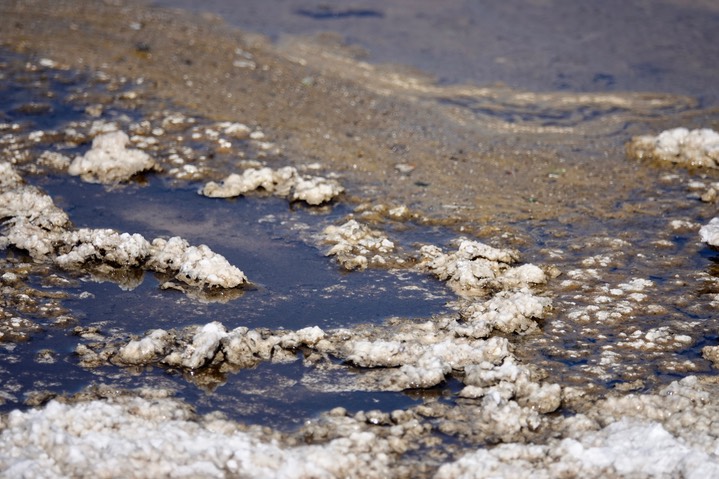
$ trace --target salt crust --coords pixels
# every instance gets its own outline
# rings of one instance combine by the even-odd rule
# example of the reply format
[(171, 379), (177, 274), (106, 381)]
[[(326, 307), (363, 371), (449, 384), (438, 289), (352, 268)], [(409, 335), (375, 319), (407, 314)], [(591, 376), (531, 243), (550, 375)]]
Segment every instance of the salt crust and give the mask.
[[(551, 425), (541, 416), (529, 416), (515, 403), (499, 408), (486, 401), (479, 407), (454, 406), (448, 415), (441, 403), (388, 413), (378, 411), (360, 412), (353, 417), (340, 407), (303, 426), (298, 435), (314, 445), (267, 438), (259, 429), (247, 429), (214, 415), (196, 416), (186, 404), (159, 394), (149, 398), (121, 395), (69, 405), (54, 401), (39, 409), (12, 412), (3, 418), (0, 435), (0, 468), (6, 477), (176, 477), (408, 477), (398, 458), (424, 441), (433, 429), (420, 421), (423, 414), (435, 418), (445, 413), (437, 423), (441, 431), (450, 432), (454, 426), (467, 427), (485, 424), (536, 428), (538, 419), (557, 434), (540, 443), (514, 441), (489, 448), (480, 448), (440, 467), (435, 476), (440, 479), (503, 477), (611, 477), (716, 477), (719, 473), (717, 419), (716, 385), (690, 376), (668, 386), (657, 394), (615, 396), (591, 405), (585, 412), (570, 417), (554, 416)], [(494, 437), (504, 437), (501, 429)]]
[(526, 287), (537, 284), (544, 284), (547, 280), (545, 273), (538, 267), (531, 264), (527, 264), (516, 267), (510, 266), (520, 259), (515, 251), (497, 249), (477, 241), (461, 240), (457, 252), (443, 253), (439, 247), (432, 245), (423, 246), (420, 250), (421, 258), (418, 266), (420, 270), (428, 271), (447, 283), (456, 293), (468, 297), (485, 294), (488, 289), (512, 289)]
[(102, 352), (102, 356), (111, 356), (111, 362), (131, 365), (148, 364), (159, 361), (168, 365), (190, 369), (198, 369), (212, 362), (219, 353), (228, 364), (238, 367), (251, 367), (262, 361), (267, 361), (283, 357), (283, 350), (293, 350), (302, 346), (316, 347), (319, 342), (325, 339), (326, 333), (319, 327), (309, 327), (294, 332), (280, 331), (273, 333), (240, 327), (228, 332), (220, 322), (212, 322), (200, 327), (194, 327), (178, 332), (159, 329), (150, 331), (142, 339), (132, 340), (116, 349)]
[(387, 261), (387, 255), (393, 252), (395, 247), (394, 243), (381, 233), (352, 219), (339, 226), (332, 225), (325, 228), (322, 234), (323, 241), (333, 246), (326, 252), (326, 256), (334, 256), (344, 268), (350, 270), (357, 269), (361, 270), (365, 269), (370, 265), (385, 265)]
[(594, 403), (586, 412), (560, 421), (559, 427), (566, 431), (561, 439), (552, 439), (545, 445), (511, 443), (467, 454), (455, 462), (444, 465), (438, 471), (437, 478), (534, 477), (544, 478), (561, 477), (682, 477), (693, 478), (716, 477), (719, 473), (719, 437), (716, 419), (719, 412), (715, 380), (700, 381), (697, 377), (689, 376), (664, 388), (657, 394), (616, 396)]
[(719, 217), (714, 217), (708, 224), (701, 227), (699, 232), (702, 242), (709, 244), (709, 245), (719, 247)]
[(213, 252), (205, 245), (191, 246), (182, 238), (156, 239), (151, 243), (139, 234), (119, 233), (110, 229), (73, 228), (66, 213), (53, 204), (52, 198), (34, 187), (22, 184), (20, 178), (8, 163), (0, 163), (0, 173), (4, 172), (0, 194), (0, 217), (7, 218), (3, 234), (0, 238), (0, 247), (14, 246), (26, 250), (35, 260), (48, 260), (68, 269), (101, 264), (114, 268), (141, 268), (173, 276), (173, 278), (189, 285), (201, 288), (233, 288), (247, 282), (246, 276), (222, 256)]
[(687, 128), (676, 128), (664, 131), (657, 136), (647, 135), (634, 137), (627, 146), (628, 154), (632, 157), (640, 159), (647, 158), (686, 164), (697, 166), (715, 167), (719, 166), (719, 133), (709, 129), (688, 130)]
[(371, 432), (359, 431), (323, 444), (284, 448), (274, 442), (263, 441), (251, 433), (240, 431), (235, 423), (218, 419), (196, 417), (176, 401), (165, 399), (150, 400), (137, 397), (121, 397), (67, 405), (52, 401), (42, 409), (10, 413), (0, 436), (0, 467), (5, 477), (97, 477), (101, 478), (118, 477), (152, 478), (161, 477), (203, 477), (207, 478), (248, 477), (324, 478), (357, 476), (368, 477), (389, 477), (389, 456), (381, 451), (389, 448)]
[(210, 197), (225, 198), (238, 196), (261, 188), (276, 196), (287, 198), (291, 201), (303, 201), (311, 205), (319, 205), (330, 201), (345, 190), (336, 181), (326, 179), (322, 177), (302, 177), (294, 167), (285, 167), (275, 170), (265, 167), (260, 169), (250, 168), (239, 174), (232, 173), (220, 183), (209, 182), (200, 190), (200, 194)]
[(135, 174), (153, 168), (155, 164), (154, 160), (146, 153), (140, 150), (125, 148), (130, 139), (124, 132), (116, 131), (98, 135), (93, 141), (92, 148), (83, 155), (75, 158), (69, 166), (68, 171), (71, 175), (80, 176), (84, 181), (104, 183), (115, 183), (127, 180)]

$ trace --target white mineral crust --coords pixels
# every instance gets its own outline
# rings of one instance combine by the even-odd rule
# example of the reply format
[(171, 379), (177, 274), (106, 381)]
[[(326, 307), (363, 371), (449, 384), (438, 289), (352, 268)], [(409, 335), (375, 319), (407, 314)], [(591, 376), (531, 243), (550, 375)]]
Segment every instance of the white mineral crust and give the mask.
[(719, 217), (714, 217), (708, 224), (701, 227), (699, 233), (700, 233), (701, 241), (710, 245), (719, 247)]
[(430, 272), (445, 282), (459, 294), (469, 296), (473, 296), (484, 293), (486, 288), (496, 286), (505, 289), (526, 288), (533, 284), (541, 284), (547, 281), (546, 275), (539, 267), (529, 264), (514, 267), (510, 265), (518, 260), (518, 254), (510, 250), (501, 250), (476, 241), (462, 240), (456, 252), (444, 253), (439, 247), (432, 245), (426, 245), (420, 248), (421, 260), (418, 266), (421, 270)]
[(665, 161), (701, 166), (715, 167), (719, 166), (719, 133), (710, 129), (701, 129), (689, 130), (685, 128), (676, 128), (664, 131), (657, 136), (647, 135), (634, 137), (628, 145), (628, 150), (630, 155), (640, 159), (645, 158), (654, 158)]
[(117, 183), (128, 179), (137, 173), (151, 169), (156, 165), (153, 159), (146, 153), (140, 150), (125, 148), (130, 139), (124, 132), (116, 131), (97, 136), (93, 141), (92, 148), (83, 155), (75, 158), (70, 165), (68, 171), (71, 175), (80, 176), (86, 181), (104, 183)]
[(0, 217), (6, 218), (0, 241), (0, 247), (11, 245), (28, 251), (32, 257), (38, 260), (52, 261), (65, 268), (79, 268), (86, 264), (104, 264), (114, 267), (126, 268), (137, 267), (173, 275), (176, 279), (192, 286), (232, 288), (246, 283), (247, 279), (243, 272), (205, 245), (191, 246), (183, 238), (156, 239), (150, 244), (142, 235), (117, 232), (111, 229), (73, 228), (66, 213), (55, 205), (51, 197), (32, 186), (24, 185), (12, 167), (6, 163), (0, 163), (0, 172), (5, 174), (0, 185)]
[(0, 433), (0, 469), (4, 477), (41, 477), (49, 479), (71, 477), (119, 477), (152, 478), (162, 477), (209, 478), (240, 477), (254, 478), (281, 477), (285, 478), (390, 477), (386, 441), (367, 431), (359, 431), (323, 444), (288, 447), (259, 439), (251, 433), (240, 431), (234, 423), (217, 419), (197, 418), (184, 406), (176, 401), (162, 398), (151, 399), (120, 397), (107, 400), (98, 400), (69, 405), (53, 401), (42, 408), (23, 412), (16, 410), (9, 414)]
[(137, 340), (133, 340), (120, 349), (119, 356), (121, 361), (128, 364), (144, 364), (152, 360), (163, 353), (168, 346), (168, 333), (160, 328), (149, 332), (144, 338)]
[(248, 282), (243, 272), (236, 267), (231, 265), (223, 256), (213, 252), (206, 245), (192, 246), (185, 240), (179, 237), (173, 237), (168, 240), (159, 238), (152, 241), (151, 256), (146, 265), (151, 269), (160, 272), (174, 274), (175, 278), (193, 286), (232, 288)]
[(200, 190), (200, 194), (210, 197), (217, 197), (224, 198), (242, 195), (260, 188), (276, 196), (285, 197), (293, 201), (303, 201), (311, 205), (318, 205), (330, 201), (345, 190), (335, 181), (326, 179), (322, 177), (302, 177), (294, 167), (285, 167), (275, 170), (268, 167), (258, 169), (250, 168), (240, 174), (232, 173), (220, 183), (209, 182)]

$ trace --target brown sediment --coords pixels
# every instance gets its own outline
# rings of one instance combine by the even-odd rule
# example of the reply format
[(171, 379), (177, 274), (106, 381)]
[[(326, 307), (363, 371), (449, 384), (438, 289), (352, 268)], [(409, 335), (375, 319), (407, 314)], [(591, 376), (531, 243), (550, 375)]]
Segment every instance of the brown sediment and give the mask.
[(657, 94), (614, 94), (528, 93), (501, 87), (439, 87), (428, 80), (360, 62), (348, 56), (336, 39), (299, 39), (277, 46), (262, 37), (233, 30), (217, 18), (148, 8), (136, 3), (73, 1), (47, 2), (7, 1), (0, 8), (0, 42), (9, 48), (46, 57), (74, 68), (86, 68), (142, 80), (149, 96), (161, 97), (213, 119), (239, 121), (263, 127), (293, 164), (316, 162), (342, 175), (350, 193), (371, 201), (407, 204), (433, 217), (506, 227), (521, 220), (557, 218), (569, 221), (600, 210), (610, 215), (618, 198), (627, 197), (635, 188), (652, 182), (657, 172), (624, 160), (622, 144), (647, 121), (663, 127), (667, 113), (689, 120), (698, 114), (692, 98)]

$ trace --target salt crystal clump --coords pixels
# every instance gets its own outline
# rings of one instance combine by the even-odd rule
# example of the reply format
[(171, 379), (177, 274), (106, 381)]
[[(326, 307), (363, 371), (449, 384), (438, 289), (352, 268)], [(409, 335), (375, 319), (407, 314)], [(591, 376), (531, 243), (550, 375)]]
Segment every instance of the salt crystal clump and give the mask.
[(114, 183), (126, 180), (135, 174), (153, 168), (156, 164), (149, 155), (137, 149), (127, 149), (126, 146), (129, 141), (128, 135), (120, 131), (115, 131), (97, 136), (93, 141), (91, 149), (82, 156), (76, 157), (70, 165), (67, 171), (72, 175), (81, 176), (84, 181), (104, 183)]
[(146, 266), (155, 271), (173, 274), (175, 278), (193, 286), (234, 288), (247, 282), (247, 279), (243, 272), (236, 267), (231, 265), (223, 256), (213, 252), (206, 245), (192, 246), (185, 240), (179, 237), (173, 237), (168, 240), (159, 238), (152, 241), (151, 254)]
[(699, 233), (700, 233), (701, 241), (710, 245), (713, 246), (719, 247), (719, 217), (714, 217), (708, 224), (701, 227)]
[(325, 332), (317, 326), (304, 328), (297, 331), (279, 331), (275, 332), (238, 327), (228, 332), (220, 322), (212, 322), (199, 327), (190, 327), (180, 331), (151, 330), (142, 339), (123, 342), (106, 341), (81, 351), (81, 356), (110, 358), (110, 363), (124, 365), (145, 365), (160, 361), (171, 366), (198, 369), (213, 361), (217, 361), (218, 352), (223, 361), (235, 367), (245, 368), (254, 366), (263, 361), (276, 361), (295, 360), (294, 350), (301, 347), (314, 348), (327, 337)]
[(549, 445), (519, 444), (502, 444), (490, 449), (483, 448), (464, 456), (455, 462), (442, 465), (435, 477), (439, 479), (501, 477), (533, 478), (574, 477), (675, 477), (696, 478), (713, 477), (719, 474), (719, 463), (715, 456), (688, 445), (665, 430), (660, 424), (631, 420), (622, 420), (596, 432), (589, 432), (575, 439), (552, 440)]
[(14, 187), (22, 183), (22, 178), (15, 171), (11, 164), (6, 162), (0, 162), (0, 192)]
[(386, 440), (369, 431), (357, 431), (319, 445), (284, 447), (276, 441), (263, 440), (252, 433), (240, 430), (235, 423), (215, 418), (195, 416), (186, 405), (168, 398), (145, 398), (121, 396), (70, 405), (52, 401), (42, 408), (25, 411), (16, 410), (8, 415), (0, 436), (0, 469), (4, 477), (87, 477), (89, 473), (94, 477), (238, 477), (256, 478), (277, 477), (298, 479), (314, 477), (390, 477), (391, 450)]
[(504, 291), (498, 293), (488, 301), (481, 303), (473, 303), (462, 311), (465, 321), (456, 327), (455, 331), (465, 336), (476, 338), (487, 338), (495, 329), (504, 333), (526, 333), (534, 331), (537, 327), (535, 319), (542, 319), (545, 312), (551, 305), (551, 299), (534, 295), (526, 288), (516, 292)]
[(196, 369), (204, 365), (214, 357), (220, 347), (220, 343), (227, 335), (227, 331), (221, 323), (217, 322), (213, 322), (205, 325), (194, 335), (192, 341), (182, 353), (174, 353), (165, 358), (165, 362), (172, 365), (180, 365), (186, 368), (192, 369)]
[(168, 342), (169, 336), (166, 330), (158, 329), (149, 332), (145, 337), (139, 340), (135, 340), (131, 341), (119, 350), (119, 359), (126, 364), (146, 364), (165, 351), (169, 346)]
[(247, 282), (247, 278), (242, 271), (228, 263), (224, 257), (213, 252), (206, 245), (192, 246), (178, 236), (169, 240), (155, 239), (151, 244), (139, 234), (119, 233), (110, 229), (73, 228), (66, 213), (55, 205), (51, 197), (32, 186), (24, 185), (12, 167), (6, 163), (0, 163), (0, 172), (5, 174), (0, 185), (0, 217), (6, 218), (0, 241), (0, 247), (11, 245), (26, 250), (36, 260), (52, 261), (65, 268), (79, 268), (90, 262), (123, 268), (139, 267), (173, 275), (176, 279), (192, 286), (233, 288)]
[(284, 167), (276, 170), (266, 167), (261, 169), (249, 168), (241, 174), (231, 174), (220, 183), (212, 182), (207, 183), (200, 191), (203, 196), (224, 198), (242, 195), (260, 188), (276, 196), (285, 197), (293, 201), (303, 201), (311, 205), (318, 205), (330, 201), (345, 190), (335, 181), (326, 179), (322, 177), (302, 177), (294, 167)]
[(324, 241), (334, 245), (325, 255), (329, 256), (335, 256), (340, 264), (347, 269), (365, 269), (370, 263), (381, 265), (386, 263), (386, 256), (394, 250), (394, 243), (378, 231), (370, 229), (369, 227), (354, 220), (350, 220), (340, 226), (331, 225), (324, 229), (323, 234)]
[(719, 133), (709, 129), (688, 130), (687, 128), (675, 128), (661, 133), (657, 136), (647, 135), (634, 137), (628, 145), (627, 149), (630, 156), (640, 159), (647, 158), (699, 166), (715, 167), (719, 166)]
[(546, 276), (542, 270), (536, 266), (529, 264), (518, 267), (509, 266), (518, 260), (518, 254), (510, 250), (501, 250), (476, 241), (462, 240), (459, 246), (457, 252), (446, 254), (438, 247), (433, 245), (425, 245), (420, 250), (421, 260), (418, 266), (421, 270), (430, 272), (440, 279), (445, 281), (459, 294), (470, 296), (484, 293), (487, 288), (498, 288), (503, 289), (527, 287), (532, 284), (546, 283)]
[(137, 267), (142, 265), (151, 251), (150, 244), (145, 238), (138, 234), (120, 233), (110, 229), (94, 229), (82, 228), (77, 230), (65, 232), (61, 237), (62, 244), (54, 261), (59, 265), (67, 268), (89, 262), (109, 263), (119, 267)]

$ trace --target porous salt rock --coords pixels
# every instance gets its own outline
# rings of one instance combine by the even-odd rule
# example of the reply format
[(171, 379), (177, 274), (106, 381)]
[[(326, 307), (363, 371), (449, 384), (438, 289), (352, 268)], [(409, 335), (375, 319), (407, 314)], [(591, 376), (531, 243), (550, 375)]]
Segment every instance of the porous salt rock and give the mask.
[(173, 274), (175, 278), (193, 286), (234, 288), (247, 282), (247, 279), (243, 272), (236, 267), (231, 265), (223, 256), (213, 252), (206, 245), (192, 246), (185, 240), (179, 237), (173, 237), (168, 240), (158, 238), (152, 241), (150, 257), (145, 265), (149, 268), (162, 273)]
[(339, 226), (331, 225), (325, 228), (322, 234), (324, 242), (334, 244), (325, 254), (329, 256), (335, 256), (340, 264), (347, 269), (365, 269), (370, 262), (367, 258), (371, 256), (373, 264), (386, 264), (384, 257), (394, 251), (394, 243), (381, 233), (352, 219)]
[(93, 477), (243, 477), (252, 478), (283, 477), (293, 479), (316, 477), (390, 477), (390, 449), (386, 440), (369, 431), (355, 431), (321, 445), (282, 446), (275, 441), (262, 440), (252, 433), (239, 430), (235, 423), (191, 414), (189, 407), (172, 399), (128, 397), (122, 396), (70, 405), (52, 401), (40, 409), (11, 412), (0, 435), (0, 470), (4, 477), (87, 477), (90, 470)]
[(131, 341), (119, 350), (118, 355), (121, 362), (128, 364), (145, 364), (162, 355), (168, 347), (169, 334), (165, 330), (159, 329), (150, 331), (143, 339)]
[(551, 441), (549, 445), (515, 444), (502, 444), (490, 449), (483, 448), (468, 454), (456, 461), (441, 466), (435, 477), (442, 479), (499, 477), (536, 478), (569, 477), (677, 477), (695, 478), (712, 477), (719, 473), (719, 463), (715, 456), (691, 447), (668, 432), (659, 424), (628, 420), (611, 424), (600, 431), (587, 433), (575, 439), (567, 437), (561, 441)]
[(527, 287), (532, 284), (538, 284), (545, 283), (547, 279), (543, 271), (535, 265), (528, 264), (517, 267), (509, 266), (518, 260), (518, 254), (510, 250), (501, 250), (476, 241), (462, 240), (456, 252), (445, 254), (439, 247), (432, 245), (425, 245), (420, 248), (421, 260), (417, 268), (431, 273), (441, 280), (446, 281), (459, 295), (474, 296), (484, 293), (486, 289), (494, 287), (504, 289)]
[(0, 217), (13, 219), (10, 221), (19, 222), (23, 220), (28, 223), (48, 231), (59, 230), (69, 227), (70, 222), (66, 213), (55, 205), (51, 197), (41, 192), (37, 188), (30, 186), (23, 187), (0, 193)]
[(98, 135), (93, 141), (91, 149), (82, 156), (76, 157), (70, 165), (67, 171), (72, 175), (81, 176), (84, 181), (104, 183), (115, 183), (126, 180), (139, 172), (151, 169), (155, 166), (154, 160), (146, 153), (140, 150), (125, 148), (130, 139), (124, 132), (118, 131)]
[(10, 163), (6, 162), (0, 162), (0, 191), (4, 191), (8, 189), (12, 188), (22, 183), (22, 178), (16, 172)]
[(469, 365), (483, 363), (496, 364), (509, 355), (508, 342), (503, 338), (491, 338), (487, 340), (465, 341), (454, 340), (449, 334), (426, 344), (420, 340), (410, 341), (389, 341), (385, 340), (369, 341), (349, 341), (342, 346), (340, 356), (361, 367), (381, 367), (390, 368), (399, 366), (398, 369), (389, 370), (381, 381), (381, 387), (386, 390), (400, 390), (409, 388), (430, 387), (442, 382), (447, 374), (453, 370), (461, 370)]
[(317, 326), (314, 326), (301, 329), (295, 332), (288, 333), (282, 336), (281, 341), (282, 348), (296, 348), (302, 345), (312, 347), (316, 345), (319, 341), (323, 340), (326, 336), (325, 332)]
[(191, 369), (197, 369), (204, 365), (214, 357), (218, 350), (221, 342), (228, 334), (224, 326), (218, 322), (214, 322), (203, 325), (194, 336), (192, 341), (180, 355), (179, 357), (166, 358), (166, 362), (174, 363), (178, 358), (181, 366)]
[(62, 244), (54, 261), (59, 265), (66, 268), (80, 265), (87, 262), (94, 262), (108, 263), (121, 267), (137, 267), (142, 265), (151, 251), (151, 245), (144, 237), (138, 234), (120, 233), (110, 229), (94, 229), (82, 228), (77, 230), (65, 232), (61, 237)]
[(661, 132), (658, 136), (648, 135), (633, 137), (627, 147), (628, 155), (640, 159), (647, 158), (699, 166), (715, 167), (719, 166), (719, 133), (709, 129), (696, 129), (691, 131), (686, 128), (676, 128)]
[(705, 346), (702, 350), (702, 357), (712, 362), (715, 368), (719, 366), (719, 346)]
[(719, 217), (714, 217), (708, 224), (701, 227), (699, 233), (700, 233), (701, 241), (710, 245), (713, 246), (719, 247)]
[(212, 182), (207, 183), (200, 191), (203, 196), (224, 198), (242, 195), (260, 188), (276, 196), (285, 197), (292, 201), (304, 201), (311, 205), (318, 205), (330, 201), (345, 190), (335, 181), (326, 179), (322, 177), (302, 177), (294, 167), (285, 167), (275, 170), (265, 167), (260, 169), (250, 168), (240, 174), (232, 173), (220, 183)]
[(292, 201), (303, 201), (311, 205), (320, 205), (330, 201), (343, 192), (343, 188), (335, 181), (326, 179), (322, 177), (314, 177), (306, 179), (300, 178), (296, 181), (291, 197)]
[(264, 335), (260, 332), (256, 330), (250, 330), (245, 327), (238, 327), (226, 335), (221, 342), (222, 349), (226, 359), (231, 364), (241, 367), (251, 367), (260, 362), (270, 360), (275, 348), (283, 340), (275, 335)]
[(483, 338), (489, 336), (494, 329), (506, 333), (526, 333), (536, 330), (536, 323), (534, 319), (542, 319), (545, 312), (551, 305), (551, 299), (534, 295), (527, 288), (515, 292), (503, 291), (496, 294), (493, 298), (482, 303), (474, 303), (461, 311), (467, 320), (455, 328), (457, 332), (463, 335), (476, 338)]

